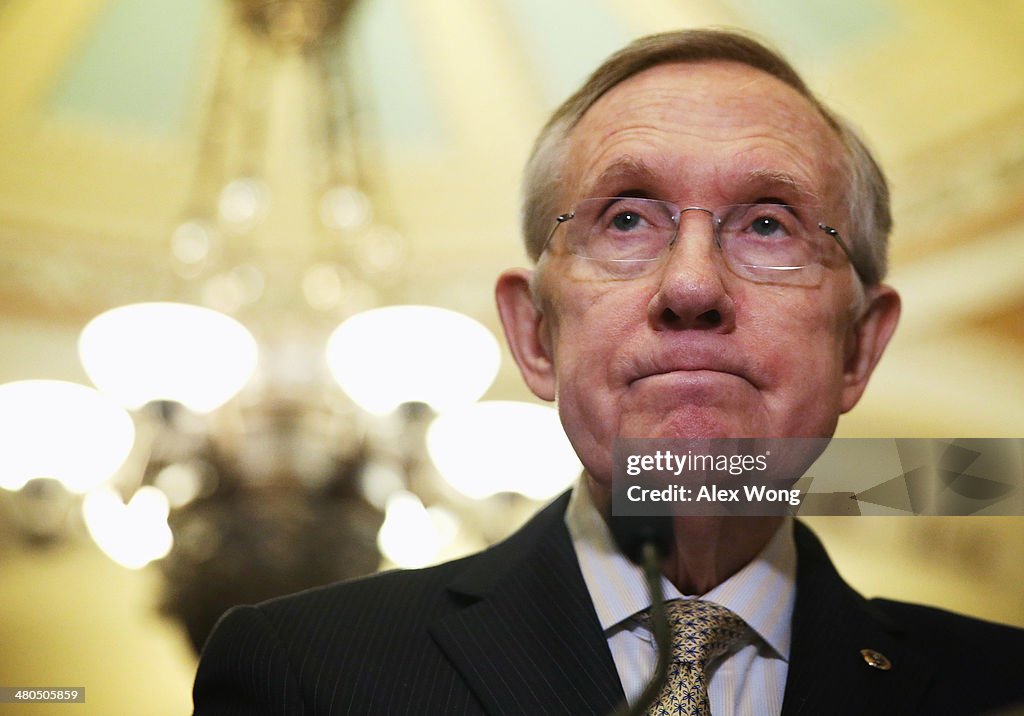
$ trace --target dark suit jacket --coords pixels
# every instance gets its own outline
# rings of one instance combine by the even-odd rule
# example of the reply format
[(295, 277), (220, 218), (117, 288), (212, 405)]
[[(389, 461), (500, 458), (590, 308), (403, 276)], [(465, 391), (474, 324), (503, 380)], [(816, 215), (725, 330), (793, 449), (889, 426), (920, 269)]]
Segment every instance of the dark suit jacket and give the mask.
[[(510, 538), (477, 555), (423, 570), (395, 571), (232, 610), (223, 617), (203, 649), (194, 691), (196, 714), (416, 714), (608, 714), (624, 698), (618, 676), (587, 592), (563, 518), (567, 497), (561, 497)], [(974, 714), (1024, 699), (1024, 631), (971, 619), (934, 609), (883, 600), (865, 600), (841, 580), (814, 534), (797, 523), (798, 571), (790, 665), (783, 706), (784, 715), (899, 714)], [(860, 651), (874, 648), (892, 661), (887, 672), (867, 665)]]

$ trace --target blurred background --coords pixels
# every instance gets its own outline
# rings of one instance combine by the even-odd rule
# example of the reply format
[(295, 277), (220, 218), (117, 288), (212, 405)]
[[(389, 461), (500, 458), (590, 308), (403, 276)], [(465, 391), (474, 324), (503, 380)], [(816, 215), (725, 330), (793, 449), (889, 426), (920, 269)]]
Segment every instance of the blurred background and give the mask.
[[(784, 51), (824, 100), (860, 126), (893, 181), (896, 223), (891, 281), (905, 296), (904, 320), (861, 405), (841, 422), (839, 435), (873, 437), (1020, 437), (1024, 432), (1024, 48), (1024, 5), (1016, 0), (962, 1), (626, 0), (0, 0), (0, 399), (0, 685), (87, 687), (87, 713), (188, 713), (197, 647), (224, 608), (386, 567), (423, 565), (476, 550), (504, 536), (572, 480), (578, 468), (550, 409), (529, 396), (500, 337), (491, 288), (500, 269), (526, 263), (517, 228), (518, 180), (532, 139), (551, 110), (611, 51), (647, 32), (713, 24), (752, 29)], [(922, 601), (1024, 626), (1024, 518), (858, 518), (813, 519), (843, 574), (865, 593)], [(17, 713), (47, 713), (59, 707), (20, 707)]]

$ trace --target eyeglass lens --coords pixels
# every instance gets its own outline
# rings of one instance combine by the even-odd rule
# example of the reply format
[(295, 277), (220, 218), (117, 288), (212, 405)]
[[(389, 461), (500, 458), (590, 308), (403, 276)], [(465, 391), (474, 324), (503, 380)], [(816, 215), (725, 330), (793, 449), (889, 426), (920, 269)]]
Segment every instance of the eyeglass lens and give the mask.
[(822, 257), (821, 239), (815, 234), (817, 225), (803, 208), (788, 205), (769, 203), (731, 205), (711, 210), (695, 207), (680, 208), (670, 203), (651, 199), (623, 197), (585, 199), (580, 202), (566, 224), (567, 249), (574, 255), (602, 264), (608, 273), (618, 276), (641, 275), (654, 270), (659, 260), (667, 255), (678, 235), (681, 215), (692, 210), (708, 214), (714, 224), (716, 240), (730, 268), (745, 278), (756, 281), (793, 283), (816, 280)]

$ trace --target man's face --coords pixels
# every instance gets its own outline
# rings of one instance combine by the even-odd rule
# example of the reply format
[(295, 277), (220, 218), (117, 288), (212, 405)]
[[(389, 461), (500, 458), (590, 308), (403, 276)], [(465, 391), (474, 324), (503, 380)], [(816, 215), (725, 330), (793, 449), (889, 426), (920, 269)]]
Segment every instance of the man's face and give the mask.
[[(536, 345), (550, 361), (549, 375), (524, 373), (538, 396), (557, 399), (563, 425), (589, 473), (606, 486), (610, 481), (612, 443), (616, 437), (760, 437), (832, 435), (839, 414), (851, 408), (866, 384), (853, 308), (857, 294), (856, 279), (838, 246), (827, 244), (824, 279), (813, 287), (754, 283), (731, 273), (715, 245), (711, 218), (695, 210), (681, 215), (677, 241), (662, 264), (648, 275), (622, 280), (600, 275), (563, 250), (564, 227), (559, 228), (537, 271)], [(713, 63), (663, 65), (652, 68), (616, 86), (589, 109), (571, 134), (562, 211), (589, 197), (635, 195), (704, 208), (763, 201), (816, 207), (822, 221), (844, 231), (849, 223), (841, 199), (845, 184), (839, 140), (805, 98), (779, 80), (743, 64)]]

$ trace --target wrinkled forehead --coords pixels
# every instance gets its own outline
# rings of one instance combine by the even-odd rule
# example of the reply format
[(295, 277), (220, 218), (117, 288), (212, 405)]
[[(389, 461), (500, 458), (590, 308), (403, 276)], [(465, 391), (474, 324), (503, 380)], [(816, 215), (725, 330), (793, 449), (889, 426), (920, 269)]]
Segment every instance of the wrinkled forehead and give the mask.
[[(844, 149), (836, 131), (808, 98), (786, 83), (762, 71), (738, 62), (663, 63), (643, 71), (614, 86), (589, 108), (569, 134), (563, 199), (570, 201), (605, 193), (634, 174), (637, 181), (652, 183), (668, 176), (684, 181), (721, 183), (723, 192), (732, 181), (777, 182), (789, 188), (794, 201), (818, 203), (824, 207), (842, 206), (848, 184)], [(684, 197), (660, 197), (683, 201)]]

